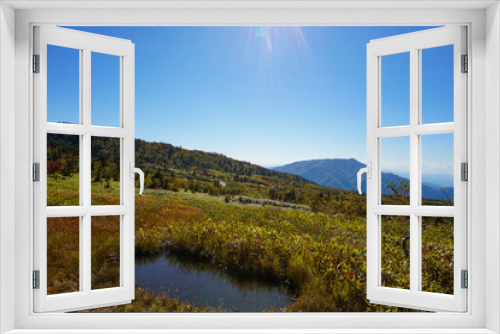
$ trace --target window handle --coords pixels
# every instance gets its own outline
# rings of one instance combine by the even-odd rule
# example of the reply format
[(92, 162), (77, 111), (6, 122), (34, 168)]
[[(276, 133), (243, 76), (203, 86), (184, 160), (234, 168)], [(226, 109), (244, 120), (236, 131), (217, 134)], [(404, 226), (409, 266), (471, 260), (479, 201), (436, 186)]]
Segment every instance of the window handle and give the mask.
[(139, 194), (142, 194), (144, 189), (144, 172), (139, 168), (134, 167), (134, 162), (130, 162), (129, 164), (130, 170), (130, 178), (135, 179), (135, 173), (138, 173), (140, 178), (140, 190)]
[(359, 194), (362, 194), (361, 185), (362, 181), (361, 183), (362, 174), (365, 173), (367, 173), (367, 178), (371, 178), (371, 162), (367, 162), (367, 167), (362, 168), (358, 171), (357, 176), (357, 187)]

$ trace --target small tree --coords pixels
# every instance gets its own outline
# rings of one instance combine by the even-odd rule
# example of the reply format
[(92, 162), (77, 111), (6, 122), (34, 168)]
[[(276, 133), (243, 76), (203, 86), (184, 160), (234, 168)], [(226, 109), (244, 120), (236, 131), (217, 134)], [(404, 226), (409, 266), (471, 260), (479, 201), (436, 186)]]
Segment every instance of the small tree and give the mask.
[(149, 174), (147, 175), (146, 176), (144, 182), (144, 186), (147, 188), (151, 188), (153, 184), (151, 177), (151, 175)]
[(389, 181), (387, 185), (387, 188), (391, 189), (392, 193), (392, 197), (395, 201), (395, 202), (399, 203), (403, 205), (409, 205), (409, 196), (410, 186), (409, 182), (401, 178), (397, 178), (399, 179)]
[(47, 165), (47, 173), (52, 176), (56, 177), (56, 174), (60, 172), (62, 170), (62, 166), (63, 166), (62, 162), (58, 160), (50, 162)]
[(446, 188), (440, 188), (440, 190), (443, 194), (443, 198), (442, 198), (445, 202), (447, 206), (452, 206), (454, 205), (453, 200), (453, 195), (450, 191), (450, 189)]

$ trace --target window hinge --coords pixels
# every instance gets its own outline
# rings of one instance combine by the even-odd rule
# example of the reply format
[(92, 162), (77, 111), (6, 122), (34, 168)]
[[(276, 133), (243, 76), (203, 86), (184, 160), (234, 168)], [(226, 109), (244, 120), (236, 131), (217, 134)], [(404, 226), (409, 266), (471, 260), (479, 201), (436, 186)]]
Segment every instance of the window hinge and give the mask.
[(33, 181), (35, 182), (39, 182), (40, 180), (40, 164), (38, 163), (34, 163), (33, 166)]
[(466, 163), (461, 163), (461, 181), (468, 181), (468, 164)]
[(36, 54), (34, 54), (33, 57), (33, 73), (40, 73), (40, 55)]
[(463, 289), (467, 289), (468, 287), (468, 271), (466, 270), (462, 270), (461, 273), (461, 288)]
[(33, 273), (33, 286), (32, 284), (33, 289), (40, 289), (40, 271), (38, 270), (34, 270)]
[(462, 54), (461, 57), (461, 73), (468, 73), (468, 55)]

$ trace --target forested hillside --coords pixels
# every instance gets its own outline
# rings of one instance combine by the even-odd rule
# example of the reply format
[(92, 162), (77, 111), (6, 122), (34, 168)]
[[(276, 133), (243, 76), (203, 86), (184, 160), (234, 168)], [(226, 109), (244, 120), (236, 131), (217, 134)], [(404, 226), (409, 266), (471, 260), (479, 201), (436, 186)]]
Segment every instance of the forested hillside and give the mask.
[[(233, 196), (237, 195), (311, 205), (315, 199), (345, 193), (336, 189), (320, 186), (297, 175), (272, 170), (253, 164), (229, 158), (221, 154), (185, 149), (164, 143), (152, 142), (136, 139), (136, 166), (142, 169), (145, 173), (145, 187), (153, 189), (164, 189), (177, 191), (183, 189), (188, 191)], [(48, 175), (61, 174), (67, 176), (78, 173), (79, 163), (78, 153), (79, 149), (78, 136), (50, 134), (48, 138)], [(91, 142), (92, 152), (92, 181), (97, 182), (119, 181), (119, 139), (112, 138), (93, 137)]]
[(153, 142), (148, 142), (140, 139), (136, 139), (136, 165), (149, 170), (188, 170), (201, 174), (205, 173), (209, 170), (216, 170), (223, 173), (235, 175), (242, 179), (257, 175), (262, 176), (271, 177), (279, 181), (306, 183), (311, 183), (300, 176), (276, 171), (246, 162), (236, 160), (217, 153), (211, 153), (195, 150), (188, 150), (165, 143)]

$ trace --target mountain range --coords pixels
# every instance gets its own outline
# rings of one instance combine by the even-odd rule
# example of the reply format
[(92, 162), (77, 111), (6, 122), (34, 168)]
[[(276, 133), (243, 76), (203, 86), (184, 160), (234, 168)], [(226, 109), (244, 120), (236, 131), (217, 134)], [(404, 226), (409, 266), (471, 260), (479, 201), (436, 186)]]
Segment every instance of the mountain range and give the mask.
[[(356, 190), (357, 186), (357, 172), (366, 165), (352, 158), (350, 159), (323, 159), (303, 161), (296, 162), (281, 166), (271, 168), (277, 171), (298, 175), (308, 180), (323, 186), (345, 190)], [(434, 183), (424, 183), (422, 186), (422, 197), (427, 199), (444, 200), (449, 198), (453, 198), (453, 188), (444, 186)], [(404, 180), (409, 182), (409, 179), (389, 172), (382, 172), (382, 194), (392, 194), (392, 190), (387, 186), (390, 181), (397, 181)], [(366, 175), (363, 175), (362, 184), (362, 191), (366, 193)]]
[[(268, 168), (230, 158), (221, 154), (192, 150), (188, 150), (165, 143), (152, 142), (136, 139), (136, 164), (144, 170), (146, 187), (155, 188), (194, 188), (205, 192), (209, 191), (216, 181), (223, 181), (227, 186), (226, 191), (234, 195), (239, 194), (261, 197), (273, 196), (279, 199), (288, 193), (292, 199), (298, 193), (304, 196), (303, 200), (322, 192), (333, 193), (346, 190), (351, 191), (356, 190), (357, 172), (366, 165), (354, 159), (326, 159), (301, 161), (278, 167)], [(64, 135), (50, 134), (47, 138), (48, 173), (61, 173), (66, 176), (78, 172), (78, 159), (79, 149), (78, 138)], [(106, 138), (95, 137), (92, 141), (92, 176), (94, 181), (101, 180), (117, 179), (119, 174), (119, 142)], [(423, 184), (423, 198), (437, 200), (445, 200), (453, 197), (453, 188), (442, 184), (451, 181), (435, 176), (426, 178), (429, 182)], [(392, 194), (392, 190), (386, 186), (389, 182), (409, 179), (390, 173), (382, 172), (382, 194)], [(366, 181), (363, 177), (362, 190), (366, 192)]]

